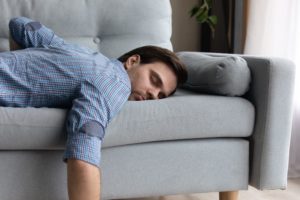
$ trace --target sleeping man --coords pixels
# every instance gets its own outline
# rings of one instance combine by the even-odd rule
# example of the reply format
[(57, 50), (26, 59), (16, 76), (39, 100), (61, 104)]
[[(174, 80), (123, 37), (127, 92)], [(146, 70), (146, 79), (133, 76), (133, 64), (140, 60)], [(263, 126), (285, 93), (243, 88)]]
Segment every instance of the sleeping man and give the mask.
[(127, 100), (152, 100), (166, 98), (174, 93), (178, 85), (184, 83), (187, 78), (187, 72), (185, 67), (174, 53), (166, 49), (153, 46), (145, 46), (133, 50), (116, 59), (109, 59), (100, 53), (80, 46), (68, 43), (58, 36), (51, 30), (40, 23), (24, 17), (19, 17), (10, 20), (9, 25), (11, 51), (0, 53), (0, 106), (13, 107), (44, 107), (69, 108), (66, 124), (68, 136), (63, 160), (67, 165), (68, 188), (69, 200), (100, 200), (100, 184), (101, 144), (105, 134), (105, 130), (108, 124), (120, 111)]

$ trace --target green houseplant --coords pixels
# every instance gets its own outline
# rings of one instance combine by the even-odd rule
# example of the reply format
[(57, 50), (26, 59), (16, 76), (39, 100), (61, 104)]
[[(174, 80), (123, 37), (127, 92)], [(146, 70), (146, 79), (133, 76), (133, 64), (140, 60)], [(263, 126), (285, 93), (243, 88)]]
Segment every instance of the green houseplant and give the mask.
[(212, 36), (214, 39), (215, 31), (215, 27), (216, 25), (218, 20), (216, 15), (210, 15), (211, 10), (212, 6), (212, 0), (203, 0), (201, 5), (195, 5), (190, 11), (190, 17), (195, 17), (196, 20), (201, 24), (207, 24), (211, 30)]

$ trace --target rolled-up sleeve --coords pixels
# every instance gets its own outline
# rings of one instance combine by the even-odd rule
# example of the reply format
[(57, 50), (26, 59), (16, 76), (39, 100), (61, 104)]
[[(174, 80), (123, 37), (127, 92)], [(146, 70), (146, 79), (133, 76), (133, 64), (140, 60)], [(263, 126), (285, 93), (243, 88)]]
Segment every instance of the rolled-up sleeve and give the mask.
[(108, 75), (103, 75), (101, 72), (101, 75), (95, 75), (91, 81), (86, 81), (81, 85), (80, 90), (77, 96), (78, 96), (73, 102), (73, 106), (69, 112), (67, 122), (67, 132), (68, 136), (67, 141), (66, 148), (63, 159), (66, 163), (68, 158), (73, 158), (83, 160), (100, 168), (101, 162), (101, 145), (105, 135), (105, 130), (109, 122), (118, 114), (130, 95), (131, 88), (124, 84), (116, 77)]
[(48, 28), (39, 22), (25, 17), (18, 17), (11, 19), (9, 23), (9, 28), (12, 39), (19, 45), (24, 48), (36, 47), (40, 47), (50, 45), (57, 46), (62, 45), (64, 44), (64, 40), (56, 35), (55, 34), (52, 30)]
[(63, 161), (67, 162), (68, 159), (72, 158), (85, 161), (98, 167), (100, 166), (101, 156), (101, 146), (103, 138), (105, 134), (105, 128), (107, 125), (109, 108), (106, 105), (105, 99), (102, 94), (93, 84), (89, 83), (84, 83), (81, 87), (78, 98), (74, 99), (72, 107), (68, 114), (66, 124), (68, 137), (67, 138), (66, 148), (63, 157)]

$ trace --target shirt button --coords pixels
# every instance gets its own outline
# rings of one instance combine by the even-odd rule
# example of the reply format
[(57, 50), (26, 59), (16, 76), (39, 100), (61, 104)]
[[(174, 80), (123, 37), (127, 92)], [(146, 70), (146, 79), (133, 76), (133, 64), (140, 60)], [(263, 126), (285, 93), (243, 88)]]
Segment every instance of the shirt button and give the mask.
[(98, 37), (94, 37), (93, 40), (94, 43), (99, 44), (100, 42), (100, 38)]

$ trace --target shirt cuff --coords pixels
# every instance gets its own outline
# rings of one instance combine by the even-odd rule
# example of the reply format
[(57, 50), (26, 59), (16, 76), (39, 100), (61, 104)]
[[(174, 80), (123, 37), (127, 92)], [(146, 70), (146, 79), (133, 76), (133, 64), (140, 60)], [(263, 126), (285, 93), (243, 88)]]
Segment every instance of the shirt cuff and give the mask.
[(84, 133), (78, 132), (80, 133), (70, 134), (68, 136), (66, 147), (66, 149), (63, 156), (63, 160), (66, 164), (67, 163), (67, 159), (72, 158), (85, 161), (99, 168), (100, 167), (101, 157), (101, 147), (102, 141), (97, 137), (90, 136)]

